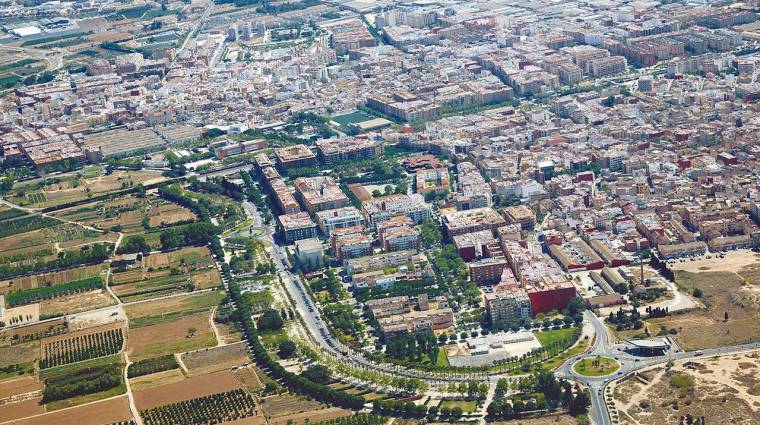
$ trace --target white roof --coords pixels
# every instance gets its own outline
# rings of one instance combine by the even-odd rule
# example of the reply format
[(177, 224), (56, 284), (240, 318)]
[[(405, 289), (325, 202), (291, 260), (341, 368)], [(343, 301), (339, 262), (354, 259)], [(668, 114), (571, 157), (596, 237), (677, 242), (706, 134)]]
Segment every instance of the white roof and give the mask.
[(22, 27), (12, 30), (12, 33), (16, 34), (17, 36), (22, 37), (38, 34), (42, 32), (40, 28), (35, 26), (25, 26), (27, 27)]

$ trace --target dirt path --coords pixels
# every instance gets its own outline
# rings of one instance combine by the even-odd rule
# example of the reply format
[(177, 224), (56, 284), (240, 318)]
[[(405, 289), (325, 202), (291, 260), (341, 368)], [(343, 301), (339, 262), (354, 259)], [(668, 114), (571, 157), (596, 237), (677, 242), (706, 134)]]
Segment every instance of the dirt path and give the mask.
[(126, 365), (124, 369), (124, 378), (126, 389), (126, 394), (128, 398), (129, 406), (134, 419), (136, 425), (143, 425), (142, 419), (136, 406), (135, 400), (133, 394), (127, 375), (129, 366), (131, 365), (131, 361), (129, 360), (127, 351), (125, 349), (124, 354), (124, 358)]
[(214, 321), (215, 314), (217, 307), (215, 306), (210, 310), (209, 320), (209, 324), (214, 334), (217, 341), (217, 347), (224, 346), (228, 344), (222, 338)]

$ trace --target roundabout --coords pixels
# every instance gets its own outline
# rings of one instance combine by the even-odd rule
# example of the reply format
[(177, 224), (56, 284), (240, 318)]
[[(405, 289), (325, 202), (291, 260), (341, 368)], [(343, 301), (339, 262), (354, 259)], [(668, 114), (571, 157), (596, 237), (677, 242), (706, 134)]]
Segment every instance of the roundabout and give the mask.
[(607, 376), (612, 374), (619, 370), (621, 366), (619, 362), (609, 357), (604, 357), (599, 356), (595, 357), (582, 359), (573, 364), (572, 371), (579, 375), (589, 377), (598, 377)]

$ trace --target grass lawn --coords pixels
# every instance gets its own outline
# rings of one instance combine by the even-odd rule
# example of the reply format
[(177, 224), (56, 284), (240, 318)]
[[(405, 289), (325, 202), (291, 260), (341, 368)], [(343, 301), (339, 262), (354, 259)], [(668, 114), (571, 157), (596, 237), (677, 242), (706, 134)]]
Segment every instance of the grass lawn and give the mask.
[(550, 345), (553, 343), (565, 340), (571, 339), (574, 332), (576, 328), (572, 327), (567, 329), (551, 330), (536, 332), (535, 335), (541, 344), (541, 345), (545, 347)]
[(573, 370), (580, 375), (585, 376), (604, 376), (609, 375), (615, 372), (620, 368), (620, 364), (612, 358), (600, 357), (598, 358), (589, 358), (578, 361), (573, 366)]
[(473, 400), (444, 400), (439, 404), (439, 409), (446, 407), (452, 409), (456, 407), (460, 407), (464, 413), (471, 413), (477, 411), (477, 402)]
[(435, 364), (437, 366), (443, 367), (447, 367), (450, 366), (449, 360), (448, 360), (445, 349), (440, 349), (439, 348), (438, 353)]

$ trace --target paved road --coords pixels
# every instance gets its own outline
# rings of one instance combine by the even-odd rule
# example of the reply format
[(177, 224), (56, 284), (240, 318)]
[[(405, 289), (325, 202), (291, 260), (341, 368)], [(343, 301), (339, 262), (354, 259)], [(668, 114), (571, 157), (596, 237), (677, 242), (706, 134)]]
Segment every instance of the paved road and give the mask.
[[(610, 343), (606, 327), (601, 319), (597, 317), (591, 312), (587, 310), (585, 319), (591, 323), (594, 328), (595, 338), (593, 346), (586, 352), (570, 358), (557, 369), (555, 373), (557, 377), (563, 378), (579, 382), (587, 386), (591, 393), (591, 420), (598, 425), (610, 425), (614, 423), (610, 417), (604, 398), (605, 389), (610, 383), (636, 371), (655, 365), (677, 360), (686, 360), (696, 358), (732, 354), (745, 351), (760, 349), (760, 343), (750, 343), (696, 351), (680, 351), (668, 354), (664, 356), (643, 357), (630, 354), (625, 351), (626, 344), (618, 344), (614, 345)], [(598, 356), (615, 358), (620, 364), (620, 370), (611, 375), (599, 377), (587, 377), (576, 374), (571, 367), (580, 359), (597, 357)]]

